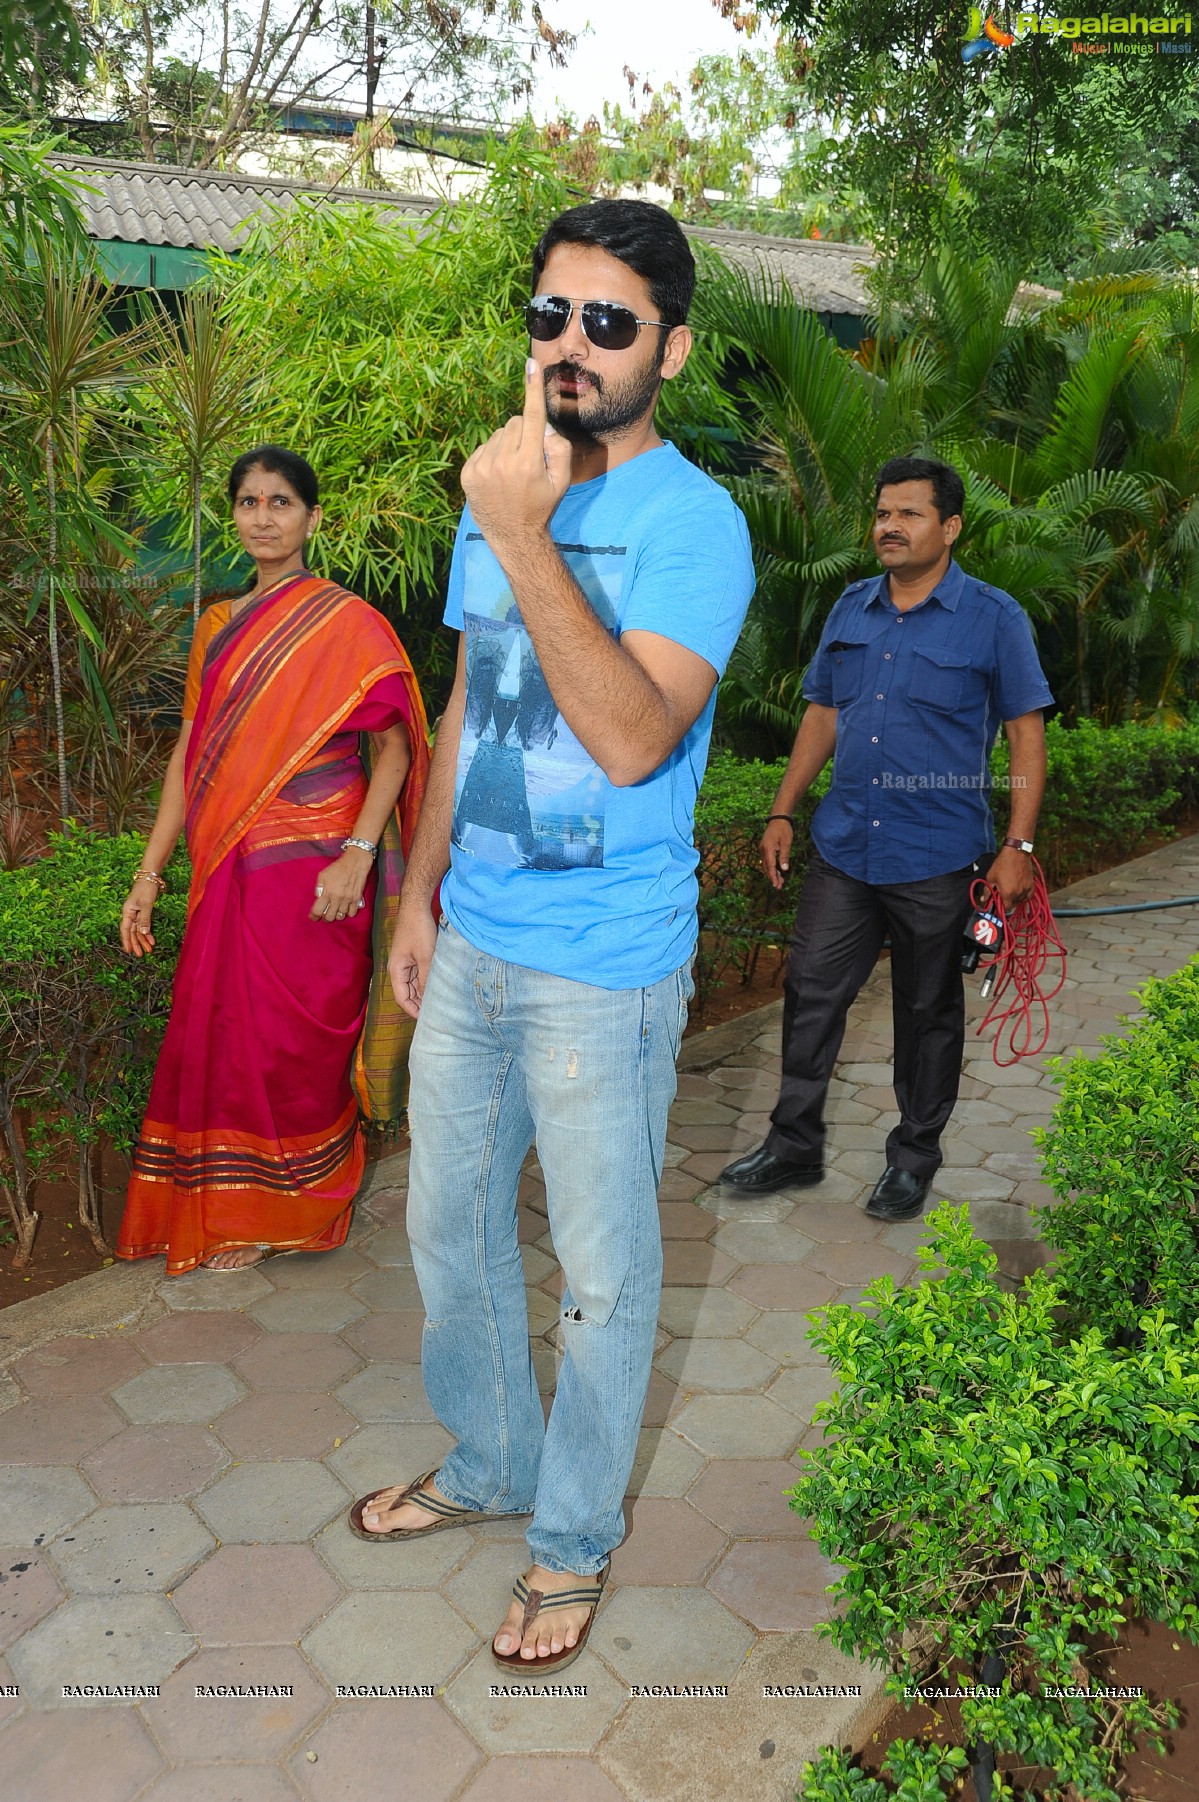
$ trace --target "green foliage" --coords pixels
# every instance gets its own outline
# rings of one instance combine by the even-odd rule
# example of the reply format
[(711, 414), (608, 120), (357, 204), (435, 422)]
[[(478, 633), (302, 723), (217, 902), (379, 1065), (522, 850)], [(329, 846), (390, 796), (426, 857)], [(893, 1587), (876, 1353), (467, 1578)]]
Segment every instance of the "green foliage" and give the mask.
[(1178, 1711), (1142, 1696), (1087, 1694), (1093, 1647), (1134, 1614), (1156, 1619), (1195, 1639), (1199, 1633), (1199, 1337), (1156, 1310), (1142, 1317), (1143, 1341), (1135, 1350), (1113, 1350), (1098, 1324), (1068, 1336), (1059, 1323), (1066, 1292), (1054, 1277), (1038, 1271), (1015, 1296), (1000, 1289), (994, 1255), (970, 1230), (966, 1209), (943, 1204), (932, 1217), (933, 1243), (920, 1257), (932, 1279), (898, 1291), (888, 1276), (868, 1287), (863, 1305), (827, 1308), (812, 1336), (840, 1378), (841, 1388), (818, 1413), (828, 1441), (808, 1454), (792, 1499), (826, 1556), (845, 1567), (832, 1589), (840, 1611), (822, 1630), (846, 1653), (889, 1660), (895, 1694), (907, 1683), (979, 1682), (985, 1659), (1004, 1661), (996, 1694), (967, 1696), (961, 1702), (962, 1733), (1049, 1770), (1044, 1798), (1116, 1802), (1119, 1767), (1140, 1734), (1158, 1742)]
[[(27, 1253), (36, 1225), (29, 1196), (30, 1151), (38, 1164), (73, 1151), (79, 1167), (81, 1216), (99, 1240), (100, 1230), (90, 1150), (102, 1132), (123, 1152), (132, 1148), (144, 1112), (150, 1080), (169, 1009), (171, 985), (184, 925), (188, 871), (184, 858), (173, 867), (171, 888), (154, 909), (155, 953), (138, 961), (121, 951), (118, 930), (121, 907), (144, 850), (144, 840), (133, 834), (102, 839), (78, 830), (53, 840), (51, 854), (22, 869), (0, 872), (0, 1145), (3, 1185), (15, 1229)], [(26, 1108), (35, 1114), (33, 1143), (19, 1123)]]
[(892, 1742), (881, 1765), (882, 1773), (892, 1780), (889, 1785), (866, 1773), (845, 1751), (827, 1749), (815, 1763), (805, 1763), (800, 1794), (805, 1802), (936, 1802), (959, 1793), (961, 1776), (968, 1763), (962, 1748), (923, 1747), (905, 1739)]
[(1059, 1202), (1042, 1217), (1043, 1236), (1059, 1250), (1058, 1276), (1073, 1319), (1097, 1323), (1114, 1343), (1137, 1335), (1149, 1309), (1183, 1332), (1193, 1331), (1199, 1306), (1199, 960), (1195, 960), (1171, 978), (1148, 984), (1142, 996), (1146, 1016), (1124, 1040), (1110, 1040), (1101, 1056), (1061, 1062), (1061, 1096), (1049, 1128), (1038, 1135), (1044, 1151), (1044, 1176)]

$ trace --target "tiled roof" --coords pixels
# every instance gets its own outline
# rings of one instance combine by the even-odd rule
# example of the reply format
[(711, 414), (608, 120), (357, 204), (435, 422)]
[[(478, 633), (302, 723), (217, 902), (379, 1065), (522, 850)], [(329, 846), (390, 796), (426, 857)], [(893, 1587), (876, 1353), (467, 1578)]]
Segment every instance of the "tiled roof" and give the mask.
[[(365, 202), (417, 218), (425, 216), (438, 204), (434, 199), (395, 191), (341, 187), (333, 190), (294, 180), (209, 171), (184, 170), (153, 163), (122, 163), (61, 153), (48, 159), (59, 169), (77, 174), (89, 190), (78, 195), (89, 235), (97, 239), (185, 248), (236, 250), (244, 243), (247, 224), (268, 209), (293, 207), (297, 198), (323, 199), (336, 203)], [(688, 226), (689, 236), (712, 245), (726, 260), (751, 270), (762, 266), (784, 280), (804, 306), (820, 312), (862, 315), (867, 301), (859, 265), (871, 263), (869, 248), (724, 229)]]
[(314, 184), (278, 178), (208, 171), (185, 170), (155, 163), (117, 163), (103, 159), (59, 154), (47, 159), (61, 171), (76, 174), (87, 187), (77, 195), (89, 235), (97, 239), (201, 249), (218, 247), (229, 252), (243, 247), (246, 224), (270, 209), (288, 210), (300, 198), (372, 203), (411, 217), (424, 217), (439, 203), (426, 197), (389, 191), (339, 187), (334, 192)]
[(786, 283), (803, 306), (815, 312), (863, 316), (868, 308), (863, 269), (874, 263), (870, 247), (724, 229), (688, 226), (688, 235), (715, 248), (725, 261), (753, 272), (763, 269)]

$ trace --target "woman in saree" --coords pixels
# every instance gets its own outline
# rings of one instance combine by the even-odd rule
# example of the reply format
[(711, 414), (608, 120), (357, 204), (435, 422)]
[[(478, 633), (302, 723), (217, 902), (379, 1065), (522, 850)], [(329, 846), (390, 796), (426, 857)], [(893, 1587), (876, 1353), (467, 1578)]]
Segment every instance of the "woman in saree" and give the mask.
[[(236, 528), (258, 571), (254, 586), (240, 599), (212, 604), (200, 617), (190, 654), (181, 731), (166, 772), (157, 818), (121, 916), (121, 944), (136, 957), (153, 951), (152, 911), (166, 883), (161, 873), (185, 826), (192, 868), (186, 927), (174, 984), (172, 1008), (134, 1158), (117, 1255), (130, 1259), (166, 1253), (168, 1274), (242, 1267), (278, 1250), (332, 1250), (346, 1239), (365, 1155), (358, 1113), (381, 1125), (397, 1119), (405, 1101), (407, 1030), (386, 982), (387, 942), (428, 769), (427, 726), (412, 666), (389, 624), (360, 598), (306, 570), (303, 549), (321, 519), (315, 474), (303, 458), (270, 444), (239, 457), (228, 480)], [(370, 742), (369, 775), (359, 751)]]

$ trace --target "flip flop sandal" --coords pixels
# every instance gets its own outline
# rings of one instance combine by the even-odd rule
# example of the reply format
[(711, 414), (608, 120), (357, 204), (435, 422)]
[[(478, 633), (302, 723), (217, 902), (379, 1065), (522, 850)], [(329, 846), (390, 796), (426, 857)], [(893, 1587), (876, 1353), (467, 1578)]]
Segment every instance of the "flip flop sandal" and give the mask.
[(260, 1257), (251, 1263), (234, 1266), (215, 1266), (203, 1259), (198, 1267), (220, 1274), (234, 1273), (239, 1270), (256, 1268), (260, 1263), (274, 1257), (298, 1254), (302, 1248), (298, 1247), (287, 1248), (263, 1244), (253, 1246), (227, 1247), (223, 1249), (254, 1249), (260, 1252)]
[(376, 1491), (356, 1501), (348, 1515), (348, 1525), (357, 1536), (368, 1541), (393, 1541), (411, 1539), (454, 1526), (516, 1517), (532, 1512), (528, 1510), (500, 1514), (461, 1507), (423, 1489), (438, 1473), (438, 1469), (431, 1469), (412, 1481), (387, 1507), (388, 1512), (411, 1500), (438, 1517), (426, 1525), (412, 1528), (395, 1528), (383, 1531), (371, 1531), (363, 1526), (363, 1514), (386, 1490)]
[(520, 1633), (521, 1643), (539, 1613), (556, 1608), (590, 1605), (591, 1613), (576, 1643), (558, 1653), (527, 1659), (522, 1657), (519, 1648), (514, 1652), (499, 1653), (492, 1642), (492, 1655), (495, 1662), (505, 1668), (529, 1672), (561, 1670), (575, 1660), (585, 1648), (607, 1578), (609, 1566), (605, 1566), (599, 1574), (599, 1584), (547, 1592), (529, 1587), (523, 1577), (517, 1580), (512, 1592), (515, 1599), (523, 1604), (524, 1611)]

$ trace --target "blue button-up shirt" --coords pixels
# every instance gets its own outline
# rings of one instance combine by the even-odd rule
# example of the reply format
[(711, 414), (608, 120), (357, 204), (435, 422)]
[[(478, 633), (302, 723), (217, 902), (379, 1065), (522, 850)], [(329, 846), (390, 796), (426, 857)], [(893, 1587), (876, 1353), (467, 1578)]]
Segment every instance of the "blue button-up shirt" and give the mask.
[(1000, 723), (1053, 704), (1025, 613), (1013, 598), (970, 577), (954, 561), (925, 601), (903, 613), (892, 604), (885, 575), (852, 584), (835, 604), (804, 679), (805, 699), (838, 710), (832, 785), (813, 817), (812, 838), (826, 860), (855, 879), (878, 885), (922, 880), (962, 868), (995, 847), (988, 762)]

